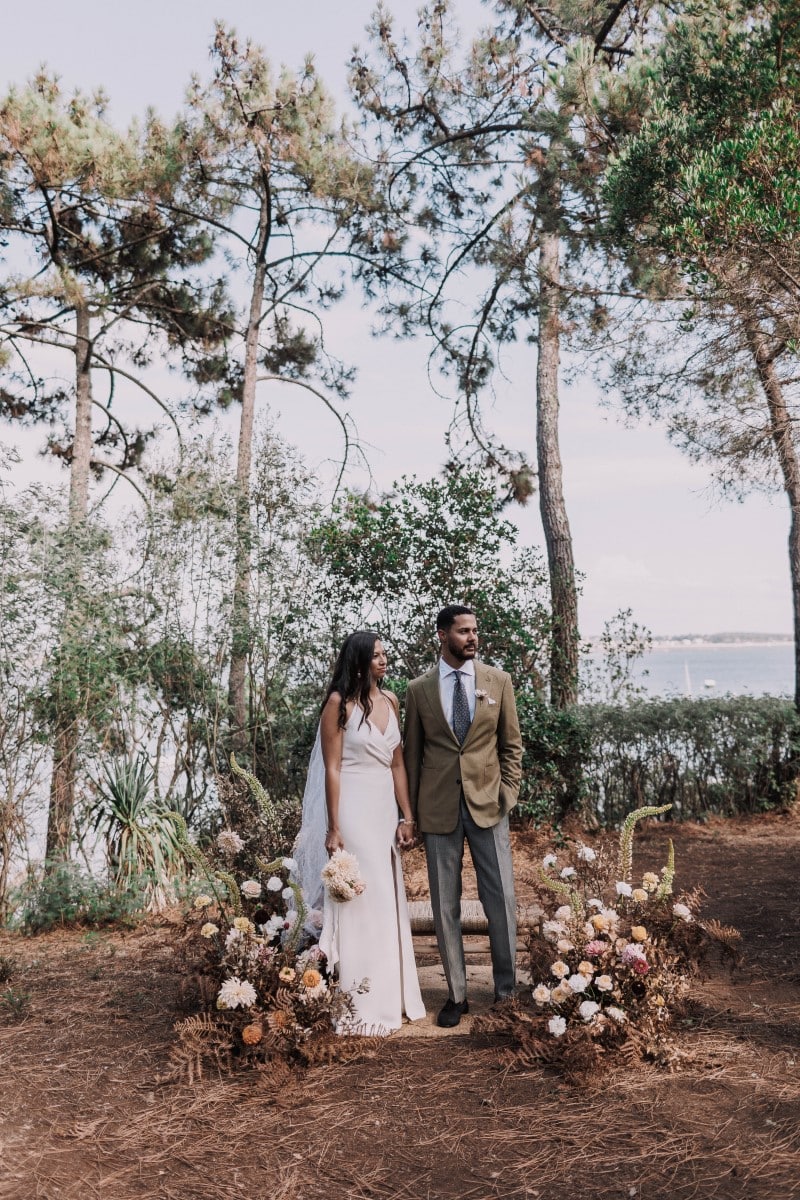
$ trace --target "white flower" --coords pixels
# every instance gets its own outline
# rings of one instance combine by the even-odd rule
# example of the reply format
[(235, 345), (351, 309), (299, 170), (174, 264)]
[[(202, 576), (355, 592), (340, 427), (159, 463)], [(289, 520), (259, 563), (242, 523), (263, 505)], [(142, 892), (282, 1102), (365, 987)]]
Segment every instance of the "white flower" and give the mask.
[(301, 995), (301, 1001), (305, 1002), (319, 998), (327, 992), (328, 988), (324, 978), (320, 983), (312, 987), (306, 987)]
[(548, 1021), (548, 1031), (555, 1037), (560, 1037), (566, 1032), (566, 1021), (563, 1017), (555, 1016)]
[(543, 922), (542, 931), (544, 938), (549, 941), (556, 941), (560, 936), (566, 932), (565, 926), (562, 922), (553, 920), (547, 920)]
[(231, 928), (228, 932), (225, 939), (225, 946), (227, 950), (241, 939), (242, 935), (241, 931), (235, 928)]
[(210, 906), (213, 902), (211, 897), (206, 894), (199, 894), (194, 901), (194, 908), (198, 910)]
[(222, 1007), (228, 1009), (234, 1009), (238, 1007), (247, 1008), (251, 1007), (256, 1003), (257, 993), (250, 982), (235, 976), (224, 981), (218, 995), (218, 1004)]
[(568, 984), (572, 991), (578, 994), (582, 993), (589, 985), (592, 980), (582, 973), (577, 973), (570, 976), (568, 980)]
[(543, 858), (542, 862), (542, 866), (546, 869), (556, 865), (557, 859), (556, 854), (550, 853)]
[(612, 977), (606, 974), (595, 977), (594, 982), (599, 991), (611, 991), (614, 985)]
[(604, 906), (603, 901), (596, 898), (592, 898), (587, 901), (587, 907), (596, 909), (601, 910)]
[(674, 915), (682, 920), (686, 922), (690, 922), (694, 919), (690, 909), (685, 904), (679, 903), (674, 903), (672, 910)]
[(572, 916), (572, 908), (568, 905), (562, 905), (555, 911), (555, 919), (559, 921), (569, 921)]
[(321, 930), (323, 925), (324, 917), (323, 909), (313, 908), (308, 911), (306, 922), (307, 927), (314, 930)]
[(586, 1000), (581, 1003), (578, 1010), (583, 1020), (587, 1022), (591, 1020), (600, 1009), (600, 1005), (594, 1001)]
[(272, 875), (267, 881), (266, 886), (269, 891), (276, 892), (282, 890), (283, 886), (283, 881), (277, 876)]
[(577, 852), (578, 859), (589, 863), (595, 861), (597, 856), (595, 851), (589, 846), (581, 845)]
[(550, 1001), (551, 993), (549, 988), (545, 984), (540, 984), (535, 988), (533, 990), (532, 994), (535, 1002), (540, 1005), (544, 1005)]
[(558, 960), (551, 967), (551, 972), (557, 979), (562, 979), (569, 974), (569, 968), (567, 964), (562, 961)]
[(321, 872), (322, 880), (331, 899), (340, 903), (349, 901), (364, 893), (366, 885), (360, 875), (360, 870), (358, 862), (355, 856), (340, 848), (331, 856)]
[(572, 998), (574, 994), (569, 987), (567, 981), (563, 980), (551, 991), (551, 1002), (558, 1005)]
[(576, 869), (571, 866), (565, 866), (560, 872), (560, 877), (563, 879), (567, 879), (573, 877), (576, 873)]
[(632, 893), (632, 887), (629, 883), (622, 881), (617, 881), (615, 886), (616, 888), (617, 895), (621, 897), (630, 897)]
[(295, 859), (290, 857), (284, 857), (282, 860), (282, 867), (288, 871), (295, 871), (297, 868), (297, 863)]
[(273, 914), (261, 928), (268, 937), (272, 938), (283, 929), (285, 917), (279, 914)]
[(617, 1007), (611, 1006), (605, 1010), (606, 1014), (619, 1024), (623, 1023), (627, 1020), (625, 1012)]
[(283, 890), (281, 894), (283, 899), (288, 902), (294, 898), (294, 892), (291, 887), (287, 886)]
[(248, 899), (258, 899), (261, 894), (261, 884), (256, 880), (250, 879), (244, 881), (241, 885), (241, 893)]
[(218, 847), (224, 854), (232, 856), (240, 852), (244, 846), (244, 842), (238, 834), (231, 830), (223, 830), (217, 835), (216, 843)]
[(496, 700), (490, 697), (485, 689), (475, 689), (475, 695), (476, 699), (487, 702), (487, 704), (491, 706), (496, 704)]
[(297, 911), (293, 909), (288, 909), (283, 920), (283, 928), (289, 930), (293, 928), (297, 921)]
[(574, 943), (566, 938), (560, 938), (556, 944), (556, 948), (560, 954), (567, 954), (574, 949)]

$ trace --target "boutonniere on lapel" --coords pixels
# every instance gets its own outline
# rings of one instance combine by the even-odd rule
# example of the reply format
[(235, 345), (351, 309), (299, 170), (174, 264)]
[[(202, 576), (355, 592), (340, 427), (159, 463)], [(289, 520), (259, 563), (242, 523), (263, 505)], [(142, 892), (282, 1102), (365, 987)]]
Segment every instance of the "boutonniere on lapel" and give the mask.
[(487, 705), (492, 706), (498, 703), (483, 689), (475, 689), (475, 695), (476, 699), (487, 704)]

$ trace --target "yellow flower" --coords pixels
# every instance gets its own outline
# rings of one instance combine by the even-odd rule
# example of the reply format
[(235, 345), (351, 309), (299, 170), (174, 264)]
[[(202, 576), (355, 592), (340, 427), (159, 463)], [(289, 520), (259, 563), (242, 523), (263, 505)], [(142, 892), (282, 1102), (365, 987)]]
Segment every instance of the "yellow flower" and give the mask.
[(208, 907), (214, 902), (211, 897), (205, 894), (199, 894), (194, 901), (194, 908), (198, 910)]
[(604, 932), (608, 931), (610, 927), (610, 923), (607, 917), (598, 913), (591, 918), (591, 923), (594, 929), (598, 932)]
[(562, 980), (551, 992), (551, 999), (554, 1004), (559, 1004), (565, 1001), (574, 995), (572, 990), (567, 983)]
[(279, 978), (282, 982), (289, 983), (293, 982), (296, 977), (296, 971), (292, 968), (287, 966), (282, 968), (279, 973)]
[(244, 1027), (242, 1031), (242, 1040), (247, 1045), (253, 1045), (257, 1044), (262, 1040), (263, 1034), (263, 1027), (258, 1023), (252, 1023)]
[(653, 997), (653, 1001), (656, 1006), (660, 1008), (665, 1006), (665, 999), (662, 995), (658, 994)]
[(570, 969), (568, 965), (559, 959), (551, 966), (551, 972), (557, 979), (562, 979), (570, 974)]
[(218, 926), (210, 922), (206, 922), (200, 929), (200, 933), (203, 938), (210, 939), (219, 932)]
[(589, 960), (584, 960), (579, 963), (577, 969), (579, 974), (591, 977), (594, 973), (594, 966)]
[(250, 920), (244, 917), (236, 917), (233, 922), (233, 927), (242, 932), (254, 932), (255, 927)]
[(648, 897), (648, 892), (642, 888), (635, 888), (632, 892), (632, 899), (639, 903), (643, 903), (647, 901)]
[(634, 941), (641, 942), (645, 941), (647, 938), (647, 931), (645, 927), (636, 925), (631, 927), (631, 936)]

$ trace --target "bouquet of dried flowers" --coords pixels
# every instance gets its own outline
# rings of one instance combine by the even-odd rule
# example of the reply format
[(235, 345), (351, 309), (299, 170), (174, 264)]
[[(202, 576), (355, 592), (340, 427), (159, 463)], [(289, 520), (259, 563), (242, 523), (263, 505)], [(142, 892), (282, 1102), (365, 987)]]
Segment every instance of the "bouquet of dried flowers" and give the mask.
[(678, 1056), (673, 1041), (673, 1021), (690, 995), (690, 981), (700, 962), (714, 946), (732, 961), (737, 957), (738, 932), (698, 917), (699, 892), (674, 896), (674, 849), (670, 840), (668, 861), (661, 871), (632, 875), (633, 828), (641, 818), (660, 815), (671, 805), (636, 809), (624, 822), (616, 855), (581, 844), (546, 855), (534, 876), (545, 911), (530, 941), (531, 992), (529, 1005), (518, 1004), (477, 1022), (477, 1027), (512, 1034), (511, 1058), (522, 1063), (557, 1062), (569, 1076), (582, 1077), (592, 1073), (615, 1050), (665, 1063), (674, 1062)]
[(360, 868), (355, 855), (339, 848), (331, 856), (321, 873), (326, 890), (331, 899), (338, 903), (348, 902), (365, 892), (366, 885), (360, 875)]

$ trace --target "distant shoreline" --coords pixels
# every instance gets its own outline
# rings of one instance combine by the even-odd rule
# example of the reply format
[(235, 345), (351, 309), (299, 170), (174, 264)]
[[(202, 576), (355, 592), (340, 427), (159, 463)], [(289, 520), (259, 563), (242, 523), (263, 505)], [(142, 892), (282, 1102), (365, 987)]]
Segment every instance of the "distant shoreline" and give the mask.
[(728, 649), (740, 647), (749, 648), (761, 648), (792, 645), (793, 640), (790, 636), (782, 637), (775, 637), (752, 639), (738, 638), (729, 640), (698, 638), (653, 638), (650, 648), (651, 651), (700, 648), (707, 649)]

